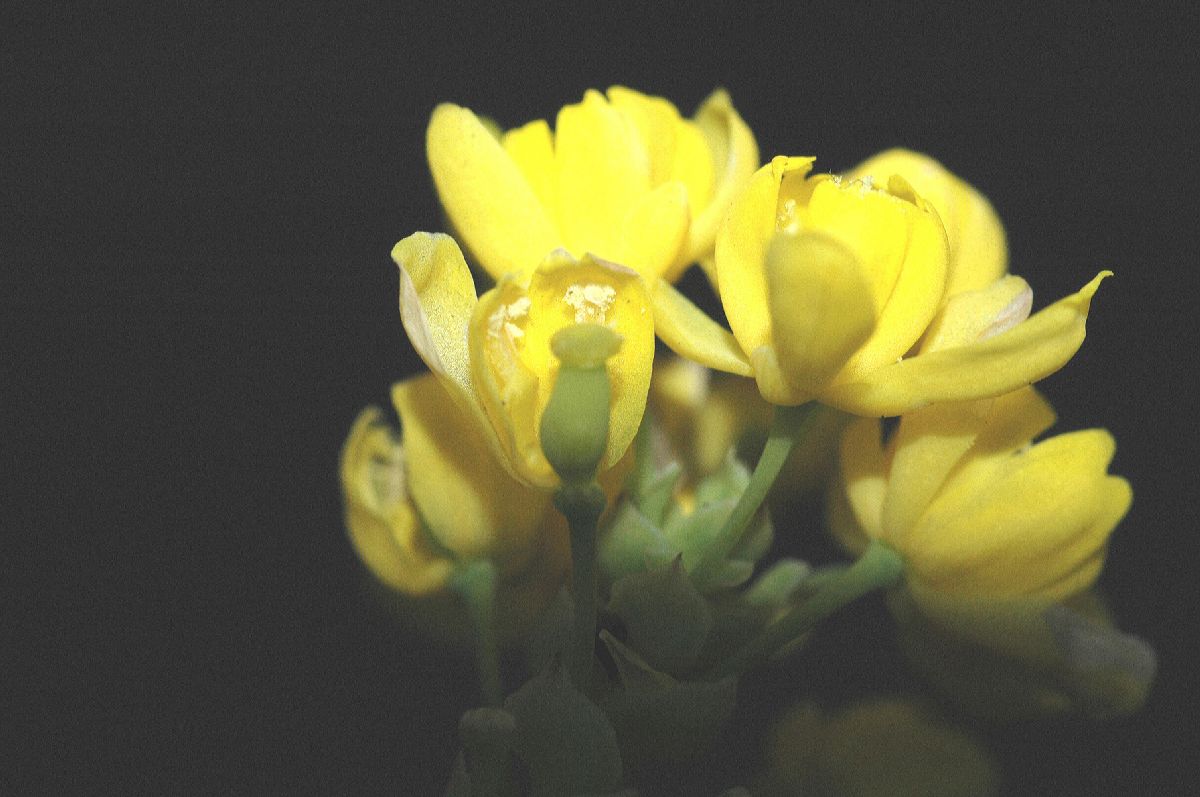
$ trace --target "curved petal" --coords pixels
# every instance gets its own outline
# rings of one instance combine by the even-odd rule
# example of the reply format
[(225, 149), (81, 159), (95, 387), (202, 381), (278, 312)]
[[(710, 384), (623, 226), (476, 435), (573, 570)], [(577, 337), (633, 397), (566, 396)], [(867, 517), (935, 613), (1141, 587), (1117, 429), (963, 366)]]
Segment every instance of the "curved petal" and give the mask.
[(796, 234), (776, 233), (768, 248), (764, 264), (768, 286), (768, 304), (773, 324), (772, 338), (784, 380), (806, 396), (815, 395), (872, 334), (876, 321), (875, 306), (869, 285), (854, 254), (834, 238), (818, 232)]
[(556, 157), (560, 211), (560, 227), (567, 248), (577, 256), (589, 252), (613, 260), (620, 246), (620, 236), (626, 213), (651, 188), (649, 156), (633, 122), (619, 112), (598, 92), (589, 89), (580, 103), (563, 107), (558, 114), (556, 125)]
[(720, 297), (733, 334), (743, 350), (748, 353), (772, 344), (772, 324), (768, 301), (768, 288), (764, 265), (767, 247), (776, 229), (780, 183), (785, 177), (802, 179), (811, 169), (814, 158), (788, 158), (779, 156), (754, 174), (745, 190), (732, 205), (717, 235), (715, 257)]
[(1032, 291), (1024, 279), (1009, 275), (994, 282), (985, 289), (961, 293), (949, 299), (945, 307), (930, 326), (921, 344), (920, 353), (953, 348), (989, 338), (1011, 329), (1028, 318), (1032, 305)]
[(852, 551), (863, 541), (863, 535), (871, 540), (883, 538), (882, 513), (887, 488), (888, 468), (888, 457), (881, 443), (879, 420), (862, 418), (851, 422), (843, 434), (840, 449), (840, 476), (848, 506), (860, 532), (853, 532), (853, 526), (844, 526), (840, 532), (836, 526), (833, 531)]
[(504, 149), (519, 169), (545, 211), (547, 218), (557, 230), (559, 212), (557, 170), (554, 152), (554, 138), (547, 121), (539, 119), (503, 133), (501, 140)]
[(444, 590), (453, 570), (454, 562), (434, 549), (426, 538), (416, 511), (409, 498), (406, 486), (404, 452), (394, 433), (382, 420), (382, 414), (376, 406), (362, 411), (354, 423), (342, 451), (340, 462), (340, 474), (345, 500), (345, 520), (350, 539), (359, 557), (378, 579), (394, 588), (412, 595), (424, 595)]
[(731, 333), (711, 318), (665, 280), (659, 279), (652, 283), (650, 297), (653, 307), (656, 334), (674, 351), (690, 360), (718, 370), (745, 376), (753, 376), (753, 367)]
[(1030, 384), (1058, 370), (1072, 357), (1084, 340), (1086, 320), (1091, 300), (1101, 281), (1112, 273), (1105, 270), (1078, 292), (1051, 305), (1006, 332), (969, 344), (922, 354), (878, 369), (855, 380), (834, 385), (820, 395), (823, 402), (859, 415), (898, 415), (934, 402), (971, 400), (1007, 393)]
[(932, 405), (902, 416), (892, 439), (893, 454), (888, 492), (883, 509), (883, 525), (892, 541), (899, 541), (913, 527), (944, 485), (979, 467), (989, 467), (1023, 447), (1054, 422), (1055, 415), (1048, 403), (1032, 388), (1025, 388), (996, 398), (969, 402), (950, 402)]
[[(539, 402), (539, 374), (525, 363), (526, 329), (529, 324), (532, 304), (523, 286), (516, 277), (507, 277), (481, 297), (469, 322), (468, 342), (470, 347), (472, 380), (477, 387), (477, 395), (501, 449), (501, 460), (520, 481), (546, 489), (556, 487), (559, 481), (542, 453), (538, 440)], [(570, 258), (562, 250), (551, 256)], [(549, 348), (547, 339), (542, 347)]]
[(623, 86), (611, 86), (606, 93), (611, 105), (632, 122), (638, 133), (641, 143), (647, 154), (650, 185), (657, 186), (672, 178), (673, 167), (676, 161), (677, 134), (681, 118), (675, 106), (664, 98), (646, 95)]
[(561, 246), (561, 236), (526, 177), (501, 144), (468, 109), (443, 103), (434, 110), (427, 133), (427, 156), (439, 197), (454, 226), (470, 250), (495, 279), (509, 273), (529, 274), (547, 252)]
[(610, 258), (652, 280), (660, 276), (671, 266), (686, 238), (689, 221), (687, 191), (680, 182), (671, 181), (642, 196), (629, 209), (621, 225), (619, 243)]
[(463, 558), (492, 557), (505, 573), (519, 571), (538, 547), (542, 518), (549, 509), (549, 497), (513, 480), (494, 457), (487, 440), (472, 418), (459, 410), (436, 379), (426, 376), (395, 384), (391, 394), (401, 422), (408, 467), (408, 490), (429, 531), (442, 546)]
[(946, 595), (1027, 596), (1058, 600), (1087, 588), (1098, 574), (1109, 535), (1128, 507), (1131, 494), (1125, 480), (1105, 475), (1115, 446), (1109, 433), (1095, 429), (1055, 436), (1022, 453), (1010, 456), (985, 472), (976, 471), (970, 479), (960, 474), (936, 499), (899, 548), (908, 561), (912, 578)]
[(934, 206), (945, 228), (949, 245), (949, 261), (946, 296), (950, 297), (965, 291), (982, 289), (1004, 275), (1007, 265), (1007, 253), (1004, 231), (996, 212), (985, 197), (934, 159), (926, 155), (903, 149), (893, 149), (875, 155), (846, 174), (848, 178), (860, 180), (869, 177), (884, 183), (893, 175), (900, 175), (912, 185), (919, 194)]
[(459, 400), (470, 398), (473, 392), (470, 370), (466, 326), (477, 300), (473, 281), (460, 249), (453, 239), (446, 234), (417, 232), (395, 244), (391, 256), (400, 269), (400, 311), (402, 323), (414, 348), (432, 372), (452, 385)]
[[(758, 147), (752, 132), (734, 108), (727, 92), (718, 88), (702, 103), (694, 117), (695, 125), (703, 136), (713, 164), (711, 193), (704, 202), (700, 202), (702, 180), (684, 180), (688, 187), (693, 209), (688, 241), (676, 269), (679, 273), (690, 264), (704, 257), (712, 251), (718, 230), (731, 204), (746, 186), (760, 165)], [(681, 138), (677, 153), (689, 152), (694, 148)], [(677, 169), (676, 174), (684, 174), (683, 169)]]
[(855, 254), (875, 299), (876, 315), (875, 331), (847, 362), (837, 381), (853, 378), (903, 356), (922, 335), (936, 313), (943, 297), (946, 264), (948, 257), (944, 232), (934, 212), (900, 178), (892, 178), (884, 191), (877, 187), (827, 179), (816, 182), (801, 221), (803, 228), (821, 231), (838, 240)]

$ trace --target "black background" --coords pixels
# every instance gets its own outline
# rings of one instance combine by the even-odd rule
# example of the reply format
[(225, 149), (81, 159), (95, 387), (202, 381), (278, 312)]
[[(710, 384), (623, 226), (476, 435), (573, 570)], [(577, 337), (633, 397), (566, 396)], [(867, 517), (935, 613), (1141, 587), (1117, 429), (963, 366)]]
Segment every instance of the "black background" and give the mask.
[[(3, 212), (0, 242), (0, 342), (4, 382), (2, 682), (0, 790), (15, 792), (438, 792), (450, 764), (457, 715), (476, 698), (470, 660), (396, 624), (345, 542), (335, 467), (339, 447), (358, 408), (385, 400), (390, 382), (419, 370), (398, 323), (391, 244), (411, 231), (439, 229), (439, 211), (423, 158), (423, 129), (436, 102), (455, 100), (512, 127), (616, 82), (669, 97), (687, 113), (717, 85), (727, 86), (766, 156), (816, 153), (819, 168), (840, 170), (889, 145), (930, 151), (992, 198), (1008, 230), (1012, 270), (1031, 280), (1037, 307), (1078, 288), (1101, 267), (1117, 272), (1095, 299), (1086, 345), (1067, 369), (1043, 383), (1065, 429), (1106, 425), (1119, 441), (1113, 470), (1134, 482), (1135, 506), (1114, 537), (1102, 584), (1125, 628), (1153, 641), (1161, 656), (1160, 681), (1144, 713), (1119, 723), (1034, 725), (984, 730), (1015, 793), (1186, 793), (1192, 783), (1196, 541), (1193, 397), (1196, 297), (1196, 11), (1093, 5), (1084, 13), (924, 12), (898, 7), (695, 5), (650, 12), (614, 6), (560, 14), (503, 6), (267, 12), (211, 7), (185, 15), (148, 5), (98, 13), (43, 6), (9, 13), (3, 35)], [(745, 701), (760, 727), (775, 703), (905, 686), (871, 601), (838, 618), (812, 656), (747, 687)], [(713, 795), (757, 766), (747, 738), (728, 737), (709, 763)]]

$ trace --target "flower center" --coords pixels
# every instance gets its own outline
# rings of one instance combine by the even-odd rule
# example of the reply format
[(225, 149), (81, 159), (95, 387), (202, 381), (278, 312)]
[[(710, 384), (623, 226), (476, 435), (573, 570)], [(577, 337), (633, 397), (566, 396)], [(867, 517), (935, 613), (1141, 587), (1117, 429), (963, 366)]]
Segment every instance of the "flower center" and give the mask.
[(607, 311), (616, 298), (616, 290), (612, 286), (593, 283), (586, 284), (574, 284), (568, 287), (564, 296), (564, 302), (575, 310), (574, 319), (575, 323), (604, 323)]

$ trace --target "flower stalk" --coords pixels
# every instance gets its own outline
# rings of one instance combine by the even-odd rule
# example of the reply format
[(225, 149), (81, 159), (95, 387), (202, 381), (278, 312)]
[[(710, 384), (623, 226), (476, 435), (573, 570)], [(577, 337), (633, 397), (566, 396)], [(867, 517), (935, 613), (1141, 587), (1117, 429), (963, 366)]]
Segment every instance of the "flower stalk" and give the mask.
[(707, 549), (692, 573), (698, 583), (706, 583), (713, 577), (741, 539), (750, 522), (762, 504), (796, 444), (801, 440), (816, 416), (817, 403), (811, 402), (798, 406), (782, 406), (776, 407), (769, 436), (745, 490), (721, 530)]
[(773, 654), (849, 603), (877, 589), (885, 589), (894, 585), (903, 576), (904, 562), (892, 549), (874, 540), (859, 559), (849, 568), (830, 579), (808, 600), (792, 609), (732, 656), (719, 663), (710, 673), (710, 679), (715, 680), (744, 671), (764, 662)]
[(456, 573), (451, 582), (466, 604), (475, 633), (477, 665), (481, 691), (486, 706), (497, 707), (501, 705), (503, 696), (500, 680), (498, 646), (496, 635), (495, 602), (497, 573), (495, 566), (490, 560), (480, 559), (465, 563)]

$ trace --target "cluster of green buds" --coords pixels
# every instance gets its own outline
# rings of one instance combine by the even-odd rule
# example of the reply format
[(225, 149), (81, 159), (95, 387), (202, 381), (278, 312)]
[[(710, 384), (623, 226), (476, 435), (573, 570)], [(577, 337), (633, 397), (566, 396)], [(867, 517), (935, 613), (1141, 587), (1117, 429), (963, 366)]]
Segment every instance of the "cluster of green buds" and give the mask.
[[(1068, 711), (1107, 716), (1137, 710), (1155, 674), (1153, 650), (1114, 628), (1093, 589), (1112, 533), (1131, 505), (1131, 487), (1108, 471), (1115, 443), (1104, 429), (1076, 431), (1034, 442), (1055, 420), (1049, 404), (1029, 385), (1065, 366), (1083, 342), (1089, 307), (1107, 271), (1035, 314), (1029, 283), (1009, 273), (1003, 228), (985, 197), (928, 156), (892, 149), (842, 174), (812, 174), (814, 158), (778, 156), (761, 165), (755, 139), (724, 92), (715, 92), (689, 120), (665, 100), (618, 87), (560, 109), (554, 128), (541, 119), (505, 132), (460, 106), (442, 105), (433, 112), (426, 141), (430, 168), (455, 237), (418, 232), (396, 244), (401, 322), (431, 373), (395, 386), (398, 434), (371, 408), (355, 424), (343, 453), (342, 476), (351, 540), (375, 577), (410, 597), (458, 594), (472, 624), (483, 703), (460, 720), (461, 749), (448, 794), (617, 794), (701, 753), (733, 716), (738, 683), (775, 658), (796, 654), (824, 620), (867, 593), (884, 591), (905, 655), (946, 698), (988, 716)], [(922, 711), (889, 703), (806, 723), (827, 747), (792, 756), (813, 765), (810, 773), (783, 766), (764, 785), (839, 783), (854, 766), (835, 755), (841, 740), (906, 725), (944, 734)], [(776, 553), (778, 535), (799, 550), (800, 529), (775, 527), (768, 507), (772, 493), (825, 502), (828, 530), (853, 561), (818, 565)], [(711, 317), (672, 284), (694, 263), (703, 268), (729, 326)], [(524, 651), (524, 673), (500, 673), (503, 650)], [(494, 284), (479, 295), (469, 262)], [(992, 784), (992, 771), (981, 763), (978, 782)], [(962, 748), (964, 761), (978, 762), (973, 743)], [(656, 337), (679, 356), (655, 352)]]

